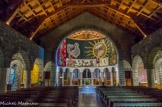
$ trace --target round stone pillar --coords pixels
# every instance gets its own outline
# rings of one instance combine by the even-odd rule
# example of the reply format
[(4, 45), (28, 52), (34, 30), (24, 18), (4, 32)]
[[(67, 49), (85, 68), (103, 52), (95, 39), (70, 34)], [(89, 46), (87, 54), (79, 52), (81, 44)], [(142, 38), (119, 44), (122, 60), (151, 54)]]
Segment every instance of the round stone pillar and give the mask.
[(111, 70), (110, 74), (111, 86), (115, 85), (112, 83), (114, 82), (113, 79), (113, 72)]
[(5, 92), (6, 81), (7, 69), (8, 68), (0, 68), (0, 92)]
[(62, 74), (62, 87), (64, 84), (64, 71)]
[(93, 76), (93, 72), (91, 72), (91, 84), (93, 87), (94, 83)]
[(147, 75), (148, 83), (148, 87), (153, 88), (155, 87), (154, 80), (154, 69), (147, 69)]
[(80, 86), (82, 86), (83, 80), (82, 81), (83, 72), (80, 72)]
[(25, 79), (25, 83), (24, 87), (26, 88), (30, 88), (31, 86), (31, 70), (27, 70), (29, 71), (26, 70), (25, 74), (26, 72)]
[(70, 85), (74, 85), (72, 84), (73, 78), (73, 72), (70, 72)]

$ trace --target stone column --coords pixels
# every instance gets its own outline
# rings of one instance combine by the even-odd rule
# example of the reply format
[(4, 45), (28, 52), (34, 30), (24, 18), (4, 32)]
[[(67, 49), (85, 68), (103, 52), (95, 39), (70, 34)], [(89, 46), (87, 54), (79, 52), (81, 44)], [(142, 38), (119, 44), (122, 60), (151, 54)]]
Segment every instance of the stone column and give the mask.
[(0, 92), (5, 92), (6, 80), (7, 68), (0, 68)]
[(119, 82), (118, 71), (117, 67), (116, 69), (116, 86), (118, 86)]
[(27, 71), (26, 69), (26, 71), (25, 74), (26, 72), (25, 79), (25, 88), (30, 88), (31, 86), (31, 70)]
[(101, 79), (103, 83), (104, 81), (104, 72), (101, 72)]
[(111, 86), (113, 86), (113, 72), (111, 70), (110, 74)]
[(64, 71), (62, 74), (62, 86), (64, 86)]
[(118, 70), (119, 74), (119, 80), (120, 86), (125, 86), (126, 85), (125, 80), (125, 74), (124, 65), (124, 61), (119, 61), (118, 65), (119, 71)]
[(148, 83), (148, 87), (153, 88), (155, 87), (154, 80), (154, 69), (147, 69), (147, 77)]
[(83, 72), (80, 72), (80, 86), (82, 86), (83, 80), (82, 81)]
[(91, 72), (91, 84), (93, 87), (94, 83), (93, 80), (94, 82), (93, 77), (93, 72)]
[(72, 84), (73, 78), (73, 72), (70, 72), (70, 85), (74, 85)]
[(50, 76), (50, 86), (55, 86), (56, 84), (56, 72), (54, 63), (51, 63), (51, 67)]
[(59, 86), (59, 76), (58, 78), (59, 74), (58, 69), (56, 72), (56, 86)]

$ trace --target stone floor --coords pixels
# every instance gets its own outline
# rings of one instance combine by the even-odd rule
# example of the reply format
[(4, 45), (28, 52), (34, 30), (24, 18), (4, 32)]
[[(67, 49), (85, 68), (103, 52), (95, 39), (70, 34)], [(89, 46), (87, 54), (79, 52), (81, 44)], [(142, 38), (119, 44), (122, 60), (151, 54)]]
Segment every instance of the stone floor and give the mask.
[(96, 97), (95, 87), (80, 87), (79, 90), (79, 107), (104, 107), (101, 102), (100, 99)]

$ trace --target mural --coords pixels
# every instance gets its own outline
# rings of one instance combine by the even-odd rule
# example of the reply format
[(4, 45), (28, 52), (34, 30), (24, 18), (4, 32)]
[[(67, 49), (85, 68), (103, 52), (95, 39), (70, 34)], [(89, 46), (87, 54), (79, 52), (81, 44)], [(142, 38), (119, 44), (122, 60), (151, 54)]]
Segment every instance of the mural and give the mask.
[(90, 46), (85, 47), (85, 54), (91, 58), (96, 58), (96, 64), (97, 62), (100, 66), (100, 59), (103, 58), (108, 57), (109, 59), (109, 64), (112, 65), (116, 64), (117, 62), (117, 57), (114, 45), (113, 44), (108, 38), (106, 38), (104, 39), (97, 40), (89, 42), (88, 41), (89, 45)]
[(77, 58), (80, 54), (79, 44), (77, 43), (73, 44), (75, 45), (72, 44), (68, 44), (67, 46), (68, 58)]
[(66, 66), (66, 41), (65, 39), (59, 48), (57, 56), (57, 63), (58, 65), (63, 67)]
[(71, 60), (67, 58), (67, 62), (66, 60), (67, 63), (67, 66), (70, 67), (96, 67), (101, 66), (99, 67), (104, 66), (108, 66), (109, 64), (109, 58), (107, 57), (105, 58), (100, 58), (99, 61), (99, 63), (97, 63), (98, 61), (95, 61), (98, 59), (73, 59)]
[(58, 66), (77, 67), (93, 67), (104, 66), (115, 65), (117, 62), (117, 55), (115, 47), (111, 41), (107, 38), (100, 39), (94, 40), (75, 40), (67, 38), (62, 44), (59, 49), (58, 52), (58, 61), (57, 59)]
[(76, 58), (80, 55), (80, 51), (79, 44), (77, 43), (73, 44), (75, 45), (71, 44), (68, 44), (67, 47), (68, 59), (67, 66), (69, 66), (74, 67), (75, 65), (74, 57), (75, 58)]

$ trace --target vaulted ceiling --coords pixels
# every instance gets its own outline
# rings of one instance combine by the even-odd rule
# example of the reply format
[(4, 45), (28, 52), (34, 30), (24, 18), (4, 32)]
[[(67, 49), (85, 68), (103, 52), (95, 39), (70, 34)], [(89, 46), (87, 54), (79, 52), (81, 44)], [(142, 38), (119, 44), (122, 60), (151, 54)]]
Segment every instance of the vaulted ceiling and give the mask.
[(162, 1), (160, 0), (0, 0), (0, 20), (4, 21), (7, 24), (19, 32), (31, 39), (37, 39), (41, 36), (43, 36), (50, 31), (62, 25), (77, 16), (83, 13), (84, 12), (88, 12), (110, 23), (130, 32), (135, 35), (139, 37), (144, 38), (158, 29), (162, 27)]

